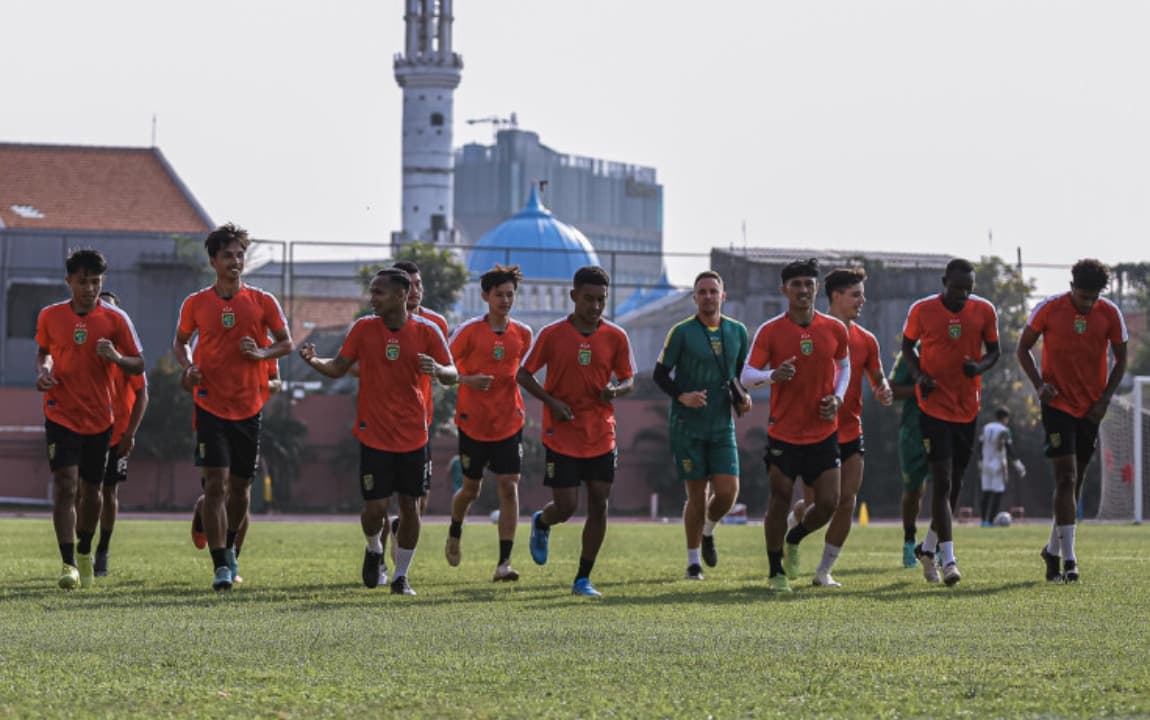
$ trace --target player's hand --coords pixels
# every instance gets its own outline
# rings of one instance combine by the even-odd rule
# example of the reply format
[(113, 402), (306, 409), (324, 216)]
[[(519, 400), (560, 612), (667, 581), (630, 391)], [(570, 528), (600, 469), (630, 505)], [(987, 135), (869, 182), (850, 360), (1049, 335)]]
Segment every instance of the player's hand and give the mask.
[(777, 368), (772, 372), (771, 377), (772, 382), (785, 382), (790, 380), (796, 375), (796, 369), (794, 363), (798, 356), (793, 356), (786, 360)]
[(875, 391), (875, 398), (877, 399), (881, 406), (888, 407), (892, 405), (893, 401), (893, 391), (885, 378), (881, 384)]
[(305, 343), (299, 347), (298, 352), (300, 357), (306, 362), (310, 363), (311, 360), (316, 357), (315, 345), (312, 343)]
[(242, 355), (247, 359), (257, 361), (265, 359), (264, 352), (253, 338), (246, 336), (240, 339), (240, 350)]
[(112, 341), (106, 338), (102, 338), (97, 341), (95, 350), (97, 355), (113, 363), (118, 361), (123, 356), (116, 350)]
[(924, 373), (921, 373), (917, 381), (917, 383), (921, 390), (924, 400), (935, 389), (936, 385), (934, 378)]
[(417, 355), (420, 371), (421, 373), (434, 376), (438, 367), (437, 363), (431, 356), (421, 353)]
[(693, 391), (681, 393), (677, 398), (677, 401), (687, 407), (696, 409), (705, 407), (707, 404), (706, 390)]
[(134, 448), (135, 442), (135, 436), (126, 433), (117, 445), (115, 449), (116, 457), (121, 458), (128, 457)]
[(1038, 398), (1042, 404), (1047, 404), (1058, 395), (1058, 391), (1056, 387), (1048, 383), (1043, 383), (1038, 392)]
[(1027, 471), (1025, 466), (1020, 459), (1015, 458), (1012, 463), (1012, 466), (1016, 472), (1019, 478), (1025, 478)]
[(962, 367), (964, 375), (969, 378), (972, 378), (980, 374), (981, 371), (978, 363), (968, 356), (965, 356)]
[(1091, 422), (1097, 425), (1101, 423), (1108, 409), (1109, 400), (1105, 398), (1101, 398), (1093, 404), (1085, 417)]
[(549, 405), (555, 418), (561, 421), (569, 421), (573, 420), (575, 416), (573, 410), (565, 403), (559, 400), (552, 398)]
[(193, 364), (188, 366), (185, 370), (181, 378), (181, 387), (185, 390), (190, 392), (197, 385), (201, 383), (202, 379), (202, 373), (199, 367)]
[(745, 403), (740, 404), (735, 406), (735, 412), (738, 417), (742, 417), (748, 413), (749, 413), (752, 407), (753, 403), (751, 396), (747, 393)]
[(51, 370), (47, 370), (42, 367), (38, 372), (38, 376), (35, 386), (38, 391), (44, 392), (59, 384), (59, 382), (52, 374)]
[(459, 383), (481, 391), (488, 391), (493, 381), (494, 377), (490, 375), (480, 374), (461, 376)]
[(819, 415), (821, 419), (830, 421), (835, 418), (842, 403), (841, 399), (832, 394), (821, 398), (819, 405)]

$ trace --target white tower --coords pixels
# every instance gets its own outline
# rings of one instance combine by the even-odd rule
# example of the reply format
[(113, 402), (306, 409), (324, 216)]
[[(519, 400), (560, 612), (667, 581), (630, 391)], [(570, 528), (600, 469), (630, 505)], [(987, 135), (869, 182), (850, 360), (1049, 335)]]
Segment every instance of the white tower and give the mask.
[(394, 57), (394, 72), (397, 83), (403, 90), (403, 158), (402, 231), (392, 238), (395, 245), (413, 241), (454, 242), (453, 199), (453, 92), (461, 80), (462, 57), (452, 51), (452, 0), (406, 0), (406, 29), (405, 52)]

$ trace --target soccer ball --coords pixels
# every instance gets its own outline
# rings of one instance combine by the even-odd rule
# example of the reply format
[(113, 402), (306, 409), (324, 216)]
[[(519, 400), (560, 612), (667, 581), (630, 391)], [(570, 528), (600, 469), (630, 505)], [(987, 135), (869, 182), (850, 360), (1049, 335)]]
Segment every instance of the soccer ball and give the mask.
[(490, 520), (492, 524), (498, 524), (500, 517), (500, 510), (496, 509), (490, 513)]
[(993, 521), (993, 525), (999, 527), (1009, 527), (1012, 523), (1013, 518), (1009, 512), (1001, 511), (995, 517)]

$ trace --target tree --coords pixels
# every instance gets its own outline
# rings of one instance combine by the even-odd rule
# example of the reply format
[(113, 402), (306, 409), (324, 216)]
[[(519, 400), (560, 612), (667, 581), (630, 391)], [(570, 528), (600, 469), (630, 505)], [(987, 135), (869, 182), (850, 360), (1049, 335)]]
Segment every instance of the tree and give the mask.
[[(365, 266), (360, 269), (359, 278), (366, 292), (372, 278), (378, 270), (400, 261), (411, 261), (419, 266), (424, 290), (422, 305), (443, 315), (451, 312), (457, 302), (468, 279), (468, 272), (465, 265), (457, 258), (453, 250), (439, 247), (433, 244), (415, 242), (403, 246), (395, 255), (390, 263)], [(361, 314), (368, 312), (366, 304)]]
[(175, 463), (192, 463), (195, 447), (195, 436), (192, 427), (194, 405), (191, 395), (180, 387), (182, 369), (172, 354), (168, 353), (160, 358), (157, 364), (148, 374), (149, 403), (146, 417), (138, 432), (136, 449), (140, 454), (165, 461), (169, 488), (168, 498), (175, 498)]

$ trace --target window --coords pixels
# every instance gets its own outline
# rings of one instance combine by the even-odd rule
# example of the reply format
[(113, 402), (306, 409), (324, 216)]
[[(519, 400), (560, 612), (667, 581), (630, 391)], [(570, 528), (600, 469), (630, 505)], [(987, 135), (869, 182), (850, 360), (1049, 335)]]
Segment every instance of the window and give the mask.
[(444, 117), (442, 113), (435, 112), (431, 114), (430, 119), (430, 124), (435, 127), (444, 126)]
[(54, 280), (23, 279), (11, 282), (6, 292), (7, 314), (7, 337), (33, 339), (36, 332), (36, 324), (39, 312), (42, 308), (70, 297), (70, 293), (66, 285)]

